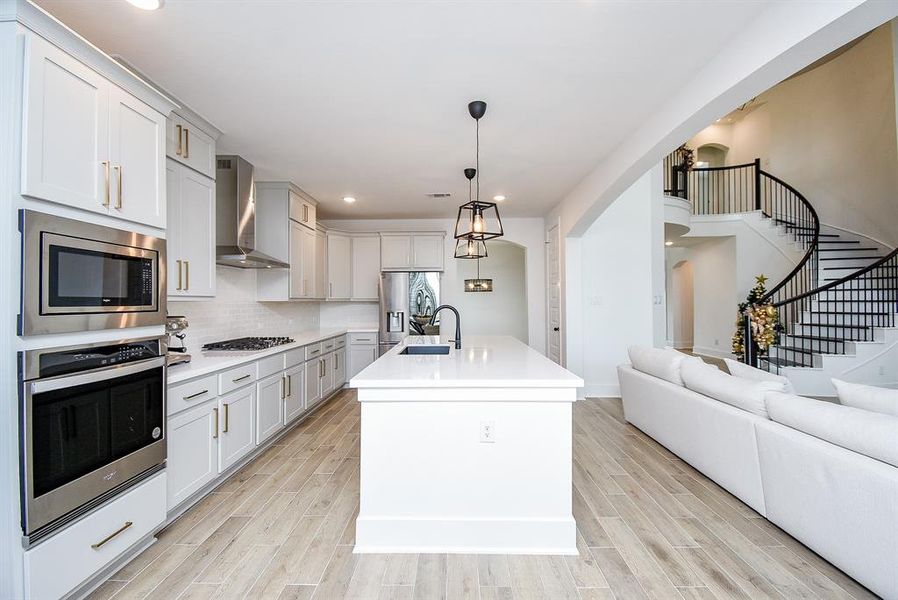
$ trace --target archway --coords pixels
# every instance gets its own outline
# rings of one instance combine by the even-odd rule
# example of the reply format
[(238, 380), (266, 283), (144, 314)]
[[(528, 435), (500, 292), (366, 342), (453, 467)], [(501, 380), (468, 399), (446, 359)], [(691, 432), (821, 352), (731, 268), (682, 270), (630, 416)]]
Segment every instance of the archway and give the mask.
[(698, 147), (696, 150), (696, 166), (703, 167), (721, 167), (726, 165), (726, 158), (729, 148), (721, 144), (715, 143), (709, 143)]
[(667, 318), (668, 330), (667, 334), (668, 342), (673, 347), (683, 349), (692, 349), (694, 340), (694, 293), (693, 270), (691, 263), (684, 259), (675, 263), (669, 273), (668, 289)]

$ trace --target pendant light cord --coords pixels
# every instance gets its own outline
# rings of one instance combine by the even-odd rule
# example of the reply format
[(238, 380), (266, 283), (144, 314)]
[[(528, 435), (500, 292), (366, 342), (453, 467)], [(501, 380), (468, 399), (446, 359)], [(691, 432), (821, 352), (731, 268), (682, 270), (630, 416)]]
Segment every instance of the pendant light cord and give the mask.
[(477, 180), (476, 187), (476, 201), (479, 202), (479, 189), (480, 191), (479, 182), (480, 175), (479, 160), (479, 119), (475, 119), (475, 134), (476, 138), (475, 149), (476, 176)]

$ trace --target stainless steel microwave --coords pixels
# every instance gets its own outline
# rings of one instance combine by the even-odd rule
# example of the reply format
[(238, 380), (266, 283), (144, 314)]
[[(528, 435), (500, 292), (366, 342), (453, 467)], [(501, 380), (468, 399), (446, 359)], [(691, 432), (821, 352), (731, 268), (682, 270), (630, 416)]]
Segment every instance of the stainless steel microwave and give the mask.
[(19, 220), (22, 243), (22, 295), (18, 329), (22, 336), (43, 334), (158, 325), (164, 324), (166, 312), (165, 239), (97, 225), (22, 209)]

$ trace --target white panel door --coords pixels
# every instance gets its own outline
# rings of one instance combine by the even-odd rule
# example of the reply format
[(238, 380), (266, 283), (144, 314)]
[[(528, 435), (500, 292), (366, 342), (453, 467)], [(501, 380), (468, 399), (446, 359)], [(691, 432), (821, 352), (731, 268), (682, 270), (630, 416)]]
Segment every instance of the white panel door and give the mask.
[(349, 371), (348, 375), (350, 379), (356, 375), (377, 359), (377, 346), (365, 346), (351, 345), (349, 348)]
[(256, 448), (254, 423), (256, 396), (254, 386), (249, 386), (220, 398), (219, 405), (220, 434), (219, 439), (219, 473), (223, 472), (238, 462)]
[(326, 398), (334, 389), (335, 353), (331, 352), (320, 358), (324, 365), (322, 371), (322, 380), (321, 382), (322, 398)]
[(302, 262), (302, 298), (314, 298), (315, 290), (316, 239), (315, 232), (301, 226)]
[(327, 295), (326, 244), (326, 236), (324, 232), (316, 231), (314, 233), (315, 248), (314, 253), (314, 279), (315, 283), (313, 297), (320, 299), (325, 299)]
[(327, 299), (346, 300), (350, 299), (352, 291), (351, 287), (352, 281), (352, 265), (351, 246), (352, 240), (349, 236), (333, 233), (327, 233), (327, 274), (328, 282)]
[[(178, 242), (184, 275), (184, 294), (193, 297), (210, 297), (215, 295), (216, 269), (215, 232), (215, 181), (184, 167), (180, 167), (180, 201), (181, 238)], [(169, 215), (168, 219), (170, 223), (173, 217)]]
[(412, 236), (413, 254), (413, 265), (415, 269), (423, 271), (442, 271), (444, 267), (444, 235), (434, 234), (419, 235), (417, 234)]
[(284, 393), (285, 381), (282, 373), (277, 373), (257, 383), (256, 416), (256, 444), (262, 443), (280, 430), (284, 424)]
[(24, 78), (21, 194), (106, 214), (111, 200), (107, 181), (108, 155), (109, 83), (102, 77), (67, 54), (35, 35), (27, 35)]
[(324, 362), (322, 358), (316, 358), (305, 362), (305, 408), (309, 409), (316, 405), (320, 400), (322, 396), (321, 386)]
[(109, 106), (110, 161), (112, 166), (112, 214), (128, 220), (160, 228), (165, 228), (165, 133), (166, 121), (164, 116), (119, 88), (110, 85)]
[(547, 323), (548, 357), (557, 363), (562, 365), (561, 298), (560, 249), (559, 225), (556, 224), (547, 231), (547, 257), (547, 308), (548, 316)]
[(181, 209), (181, 180), (180, 171), (183, 167), (169, 158), (166, 162), (166, 187), (167, 217), (166, 240), (167, 278), (167, 296), (176, 297), (185, 295), (181, 254), (181, 241), (184, 235), (182, 228)]
[(167, 154), (182, 163), (209, 177), (214, 178), (216, 173), (215, 156), (215, 142), (210, 136), (195, 128), (192, 124), (176, 115), (172, 114), (168, 121), (166, 138)]
[(410, 235), (383, 235), (381, 241), (381, 264), (383, 270), (406, 270), (412, 268), (412, 240)]
[(290, 254), (289, 262), (290, 266), (289, 273), (289, 292), (290, 298), (303, 298), (305, 293), (305, 285), (303, 271), (303, 241), (306, 230), (297, 221), (290, 220), (290, 232), (289, 236)]
[(353, 237), (351, 247), (351, 299), (356, 300), (378, 300), (378, 285), (381, 267), (380, 235)]
[(170, 510), (215, 479), (218, 474), (218, 430), (216, 426), (218, 410), (217, 400), (214, 399), (203, 404), (179, 413), (168, 419), (166, 436), (167, 442), (167, 506)]
[(333, 372), (334, 384), (334, 389), (341, 389), (346, 382), (346, 350), (345, 347), (334, 352), (334, 368)]
[(284, 425), (288, 424), (302, 413), (305, 409), (304, 395), (305, 391), (304, 374), (305, 376), (305, 368), (304, 364), (299, 364), (285, 371), (284, 375), (286, 380), (286, 385), (284, 419)]

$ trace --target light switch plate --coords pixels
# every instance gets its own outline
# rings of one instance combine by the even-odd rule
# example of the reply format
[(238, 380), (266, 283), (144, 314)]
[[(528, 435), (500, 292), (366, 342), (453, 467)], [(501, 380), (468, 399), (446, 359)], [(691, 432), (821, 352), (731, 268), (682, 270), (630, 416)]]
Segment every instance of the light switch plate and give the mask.
[(495, 421), (482, 421), (480, 428), (480, 443), (495, 443)]

